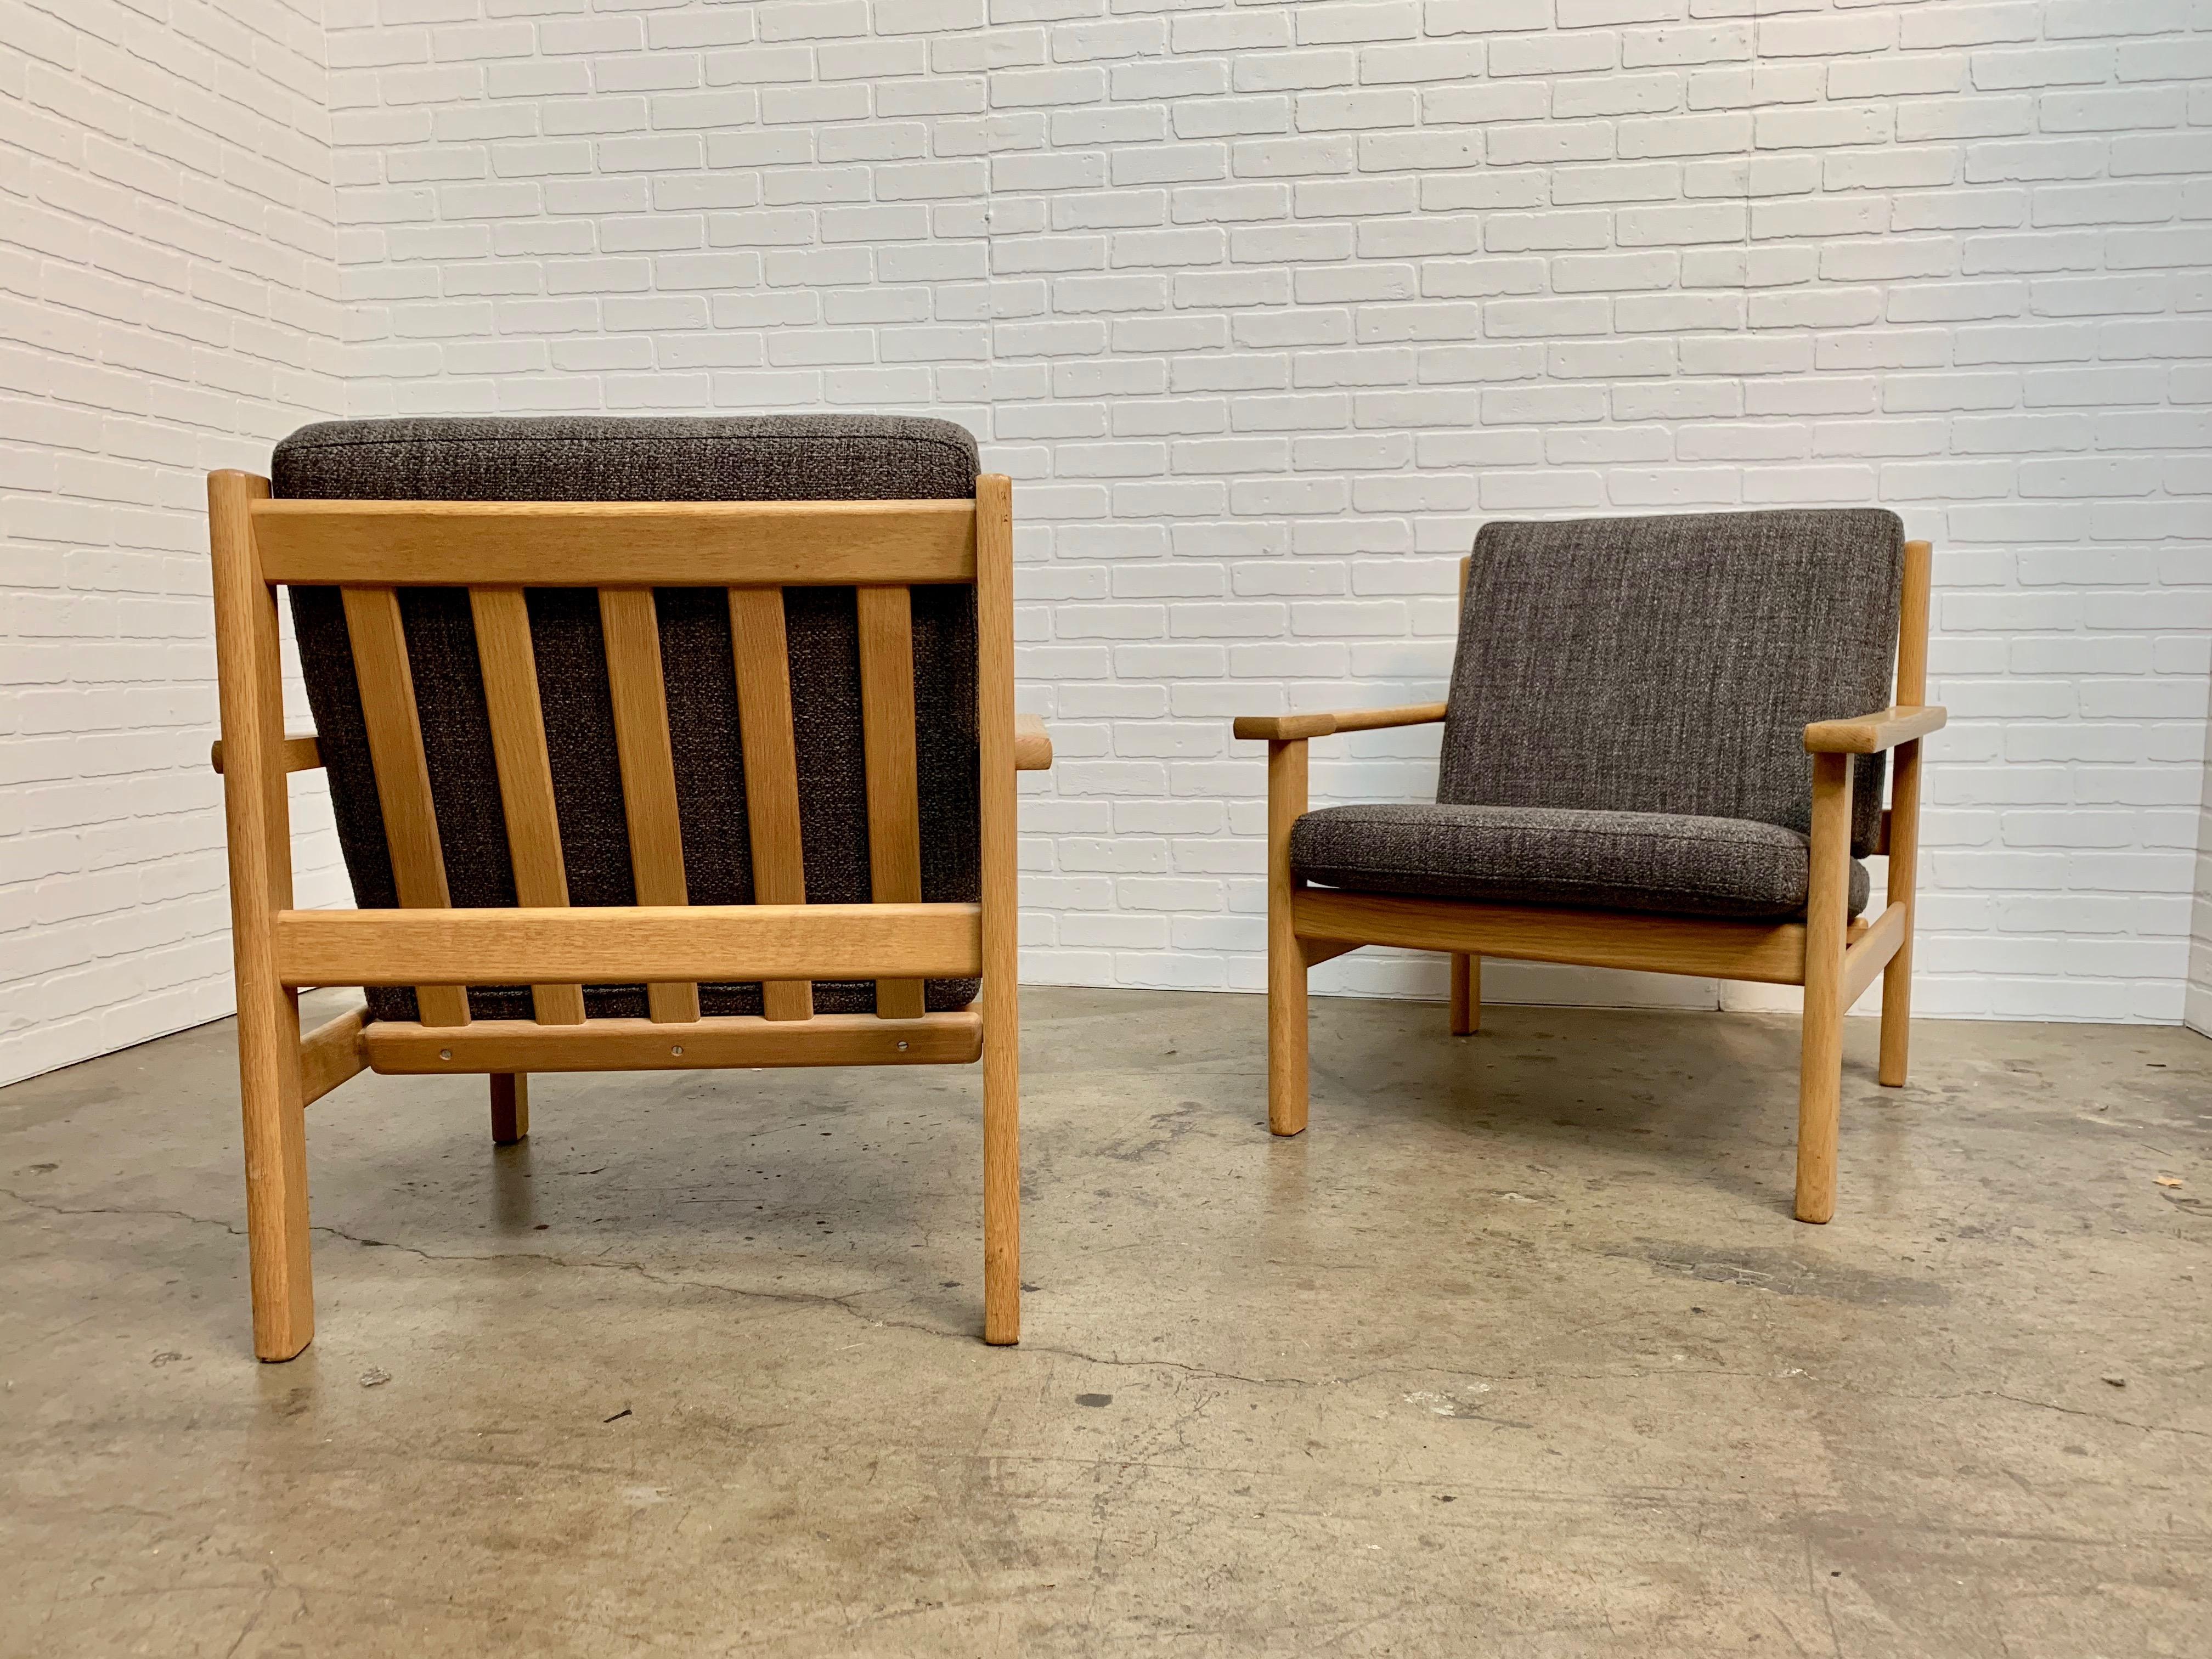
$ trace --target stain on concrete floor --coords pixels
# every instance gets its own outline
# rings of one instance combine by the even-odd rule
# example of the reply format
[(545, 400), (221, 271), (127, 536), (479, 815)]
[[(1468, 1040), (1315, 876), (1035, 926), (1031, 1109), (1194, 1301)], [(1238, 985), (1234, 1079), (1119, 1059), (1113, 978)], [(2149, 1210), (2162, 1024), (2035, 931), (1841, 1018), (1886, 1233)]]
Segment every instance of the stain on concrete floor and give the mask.
[(298, 1361), (260, 1367), (250, 1353), (231, 1028), (213, 1025), (0, 1092), (0, 1655), (1237, 1655), (2178, 1656), (2203, 1654), (2212, 1576), (2211, 1217), (2212, 1042), (2179, 1030), (1923, 1023), (1909, 1089), (1874, 1085), (1871, 1022), (1850, 1026), (1839, 1217), (1820, 1230), (1790, 1219), (1795, 1023), (1765, 1017), (1492, 1008), (1483, 1036), (1452, 1040), (1437, 1006), (1316, 1001), (1313, 1129), (1294, 1142), (1264, 1133), (1262, 1005), (1255, 998), (1034, 989), (1025, 994), (1025, 1344), (981, 1346), (977, 1075), (956, 1069), (538, 1078), (528, 1142), (495, 1150), (480, 1082), (362, 1077), (310, 1110), (319, 1336)]

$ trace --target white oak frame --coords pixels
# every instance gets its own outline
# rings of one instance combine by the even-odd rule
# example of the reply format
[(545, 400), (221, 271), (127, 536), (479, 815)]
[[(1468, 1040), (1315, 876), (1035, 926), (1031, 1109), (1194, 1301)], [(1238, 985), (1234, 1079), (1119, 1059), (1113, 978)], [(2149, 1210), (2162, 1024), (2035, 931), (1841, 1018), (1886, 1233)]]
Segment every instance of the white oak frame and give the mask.
[[(495, 1142), (527, 1135), (529, 1072), (983, 1062), (984, 1340), (1018, 1340), (1020, 1280), (1015, 772), (1052, 764), (1044, 728), (1013, 711), (1012, 486), (1004, 476), (979, 477), (973, 501), (584, 504), (273, 501), (266, 478), (229, 470), (208, 476), (222, 734), (210, 759), (223, 779), (232, 900), (254, 1348), (267, 1362), (293, 1358), (314, 1334), (304, 1108), (360, 1073), (487, 1074)], [(295, 910), (286, 774), (321, 766), (315, 733), (283, 729), (276, 593), (286, 583), (342, 588), (400, 909)], [(653, 596), (654, 586), (718, 586), (730, 590), (755, 862), (767, 898), (753, 906), (687, 905)], [(568, 908), (522, 587), (594, 586), (600, 592), (639, 907)], [(799, 809), (780, 588), (849, 584), (859, 589), (873, 903), (806, 906), (799, 875)], [(470, 589), (520, 908), (451, 908), (396, 590), (434, 584)], [(976, 595), (981, 902), (920, 902), (910, 586), (971, 584)], [(416, 984), (420, 1023), (368, 1021), (358, 1006), (302, 1035), (302, 987)], [(809, 982), (817, 978), (876, 978), (877, 1015), (814, 1015)], [(768, 998), (763, 1016), (701, 1018), (697, 982), (761, 979)], [(471, 1021), (466, 985), (532, 982), (533, 1020)], [(650, 1018), (586, 1019), (582, 984), (644, 981)], [(981, 975), (980, 1000), (959, 1012), (925, 1012), (922, 980)]]
[[(1370, 944), (1441, 951), (1452, 957), (1449, 1030), (1457, 1036), (1479, 1030), (1482, 956), (1802, 985), (1804, 988), (1795, 1213), (1803, 1222), (1826, 1223), (1835, 1213), (1844, 1016), (1878, 974), (1883, 978), (1878, 1080), (1892, 1088), (1905, 1083), (1921, 798), (1921, 739), (1946, 724), (1946, 709), (1924, 703), (1932, 554), (1928, 542), (1905, 543), (1893, 706), (1860, 717), (1813, 723), (1802, 735), (1813, 770), (1809, 902), (1804, 921), (1739, 921), (1365, 894), (1310, 888), (1293, 876), (1288, 852), (1291, 829), (1308, 809), (1308, 743), (1336, 733), (1442, 722), (1446, 704), (1237, 718), (1235, 736), (1267, 743), (1268, 1123), (1273, 1134), (1294, 1136), (1308, 1127), (1308, 974), (1313, 966)], [(1848, 922), (1854, 757), (1894, 750), (1891, 797), (1877, 849), (1889, 858), (1886, 907), (1872, 918)]]

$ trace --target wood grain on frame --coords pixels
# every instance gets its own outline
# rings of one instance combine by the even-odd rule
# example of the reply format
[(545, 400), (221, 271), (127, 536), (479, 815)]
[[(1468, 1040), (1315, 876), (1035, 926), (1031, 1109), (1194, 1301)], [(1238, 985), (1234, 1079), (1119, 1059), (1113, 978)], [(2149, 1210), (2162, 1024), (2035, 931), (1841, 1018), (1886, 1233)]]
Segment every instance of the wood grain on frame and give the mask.
[[(601, 587), (599, 593), (635, 892), (640, 906), (681, 906), (688, 902), (675, 777), (655, 605), (650, 587)], [(647, 985), (649, 1014), (655, 1022), (690, 1022), (700, 1018), (697, 984), (690, 981), (652, 981)]]
[[(400, 907), (410, 909), (447, 908), (450, 901), (419, 718), (396, 590), (389, 587), (346, 587), (342, 597), (389, 855)], [(427, 1025), (464, 1026), (470, 1018), (465, 985), (431, 982), (417, 987), (418, 1010)]]
[[(525, 592), (519, 587), (472, 589), (470, 595), (518, 902), (524, 908), (558, 908), (568, 903), (564, 861)], [(578, 1024), (586, 1018), (581, 986), (549, 982), (532, 986), (536, 1018), (547, 1024)]]

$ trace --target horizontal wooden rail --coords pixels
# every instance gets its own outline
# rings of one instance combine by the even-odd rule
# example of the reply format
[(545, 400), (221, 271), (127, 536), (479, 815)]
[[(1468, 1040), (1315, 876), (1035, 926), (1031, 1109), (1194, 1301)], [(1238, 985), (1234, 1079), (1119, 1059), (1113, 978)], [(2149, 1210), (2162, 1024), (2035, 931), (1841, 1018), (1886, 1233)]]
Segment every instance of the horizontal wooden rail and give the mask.
[(277, 977), (284, 985), (494, 985), (551, 981), (598, 983), (974, 976), (981, 971), (979, 905), (927, 903), (465, 909), (283, 910), (276, 915)]
[(1358, 942), (1495, 957), (1779, 983), (1802, 983), (1806, 931), (1802, 923), (1732, 921), (1392, 896), (1308, 888), (1297, 890), (1291, 900), (1294, 932), (1302, 939)]
[(264, 578), (273, 582), (313, 585), (597, 586), (614, 578), (631, 586), (962, 583), (975, 580), (975, 509), (968, 501), (612, 503), (272, 501), (256, 501), (251, 515)]
[[(283, 770), (288, 773), (318, 769), (322, 766), (317, 733), (313, 728), (290, 727), (286, 730), (282, 752)], [(224, 771), (223, 744), (220, 738), (212, 741), (210, 747), (210, 763), (213, 770), (219, 775)]]
[(1901, 902), (1889, 903), (1880, 916), (1857, 933), (1857, 937), (1847, 945), (1844, 955), (1840, 1007), (1847, 1012), (1904, 944), (1909, 927), (1907, 905)]
[(302, 1038), (301, 1053), (302, 1105), (311, 1103), (361, 1072), (368, 1063), (362, 1048), (365, 1008), (358, 1004), (320, 1024)]
[(1816, 722), (1805, 727), (1803, 747), (1811, 753), (1875, 754), (1942, 728), (1948, 722), (1948, 710), (1941, 705), (1890, 708), (1863, 717)]
[(711, 1018), (679, 1024), (632, 1018), (599, 1018), (580, 1025), (547, 1026), (526, 1021), (478, 1021), (455, 1030), (382, 1021), (370, 1024), (362, 1040), (370, 1069), (384, 1073), (617, 1071), (712, 1067), (972, 1063), (981, 1056), (981, 1014), (973, 1009), (887, 1020), (871, 1014), (817, 1015), (805, 1021), (772, 1020), (756, 1016)]

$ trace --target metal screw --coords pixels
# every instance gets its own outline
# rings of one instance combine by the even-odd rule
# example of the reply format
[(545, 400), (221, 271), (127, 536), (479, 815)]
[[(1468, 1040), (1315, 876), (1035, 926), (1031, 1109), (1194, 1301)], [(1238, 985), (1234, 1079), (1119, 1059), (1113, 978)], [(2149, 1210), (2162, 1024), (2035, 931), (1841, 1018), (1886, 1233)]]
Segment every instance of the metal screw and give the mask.
[(681, 1045), (672, 1045), (671, 1051), (672, 1056), (681, 1057), (684, 1051)]
[(453, 1051), (448, 1048), (439, 1050), (439, 1058), (443, 1060), (450, 1060), (453, 1057)]
[(908, 1042), (902, 1039), (896, 1042), (896, 1048), (898, 1052), (907, 1052), (908, 1048)]

